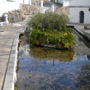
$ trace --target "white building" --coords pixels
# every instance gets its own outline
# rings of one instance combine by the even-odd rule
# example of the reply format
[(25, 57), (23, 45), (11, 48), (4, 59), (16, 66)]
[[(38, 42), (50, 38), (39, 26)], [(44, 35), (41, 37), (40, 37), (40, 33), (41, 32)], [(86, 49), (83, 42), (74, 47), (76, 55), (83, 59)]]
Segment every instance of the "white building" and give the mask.
[(70, 22), (75, 23), (79, 23), (90, 24), (90, 0), (73, 0), (70, 2), (69, 9), (69, 14)]
[(54, 2), (61, 3), (63, 4), (63, 7), (68, 7), (69, 9), (69, 18), (71, 23), (77, 23), (90, 24), (90, 0), (54, 0)]

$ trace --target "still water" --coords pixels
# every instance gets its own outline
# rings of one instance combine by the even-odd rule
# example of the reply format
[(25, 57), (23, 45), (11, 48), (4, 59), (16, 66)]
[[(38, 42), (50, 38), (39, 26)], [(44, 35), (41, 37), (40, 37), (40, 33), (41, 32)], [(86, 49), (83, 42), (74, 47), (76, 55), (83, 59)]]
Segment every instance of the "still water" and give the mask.
[(65, 51), (52, 49), (44, 48), (36, 47), (38, 48), (29, 48), (29, 45), (22, 42), (20, 47), (19, 50), (19, 62), (18, 79), (18, 90), (90, 90), (90, 50), (83, 42), (80, 38), (77, 38), (76, 45), (73, 51)]

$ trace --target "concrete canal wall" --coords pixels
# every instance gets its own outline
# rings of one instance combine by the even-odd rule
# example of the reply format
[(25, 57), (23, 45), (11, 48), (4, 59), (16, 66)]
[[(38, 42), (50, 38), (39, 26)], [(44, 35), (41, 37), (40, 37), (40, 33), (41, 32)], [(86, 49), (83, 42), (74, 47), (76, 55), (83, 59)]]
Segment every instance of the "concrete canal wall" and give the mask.
[[(85, 25), (87, 24), (83, 25), (85, 24), (69, 24), (66, 26), (72, 27), (80, 34), (85, 37), (89, 40), (90, 40), (90, 29), (90, 25)], [(88, 29), (84, 28), (86, 27), (89, 27)]]
[(88, 30), (84, 28), (84, 25), (79, 26), (81, 25), (74, 25), (74, 27), (76, 30), (77, 31), (82, 35), (85, 37), (89, 40), (90, 40), (90, 30), (88, 28)]

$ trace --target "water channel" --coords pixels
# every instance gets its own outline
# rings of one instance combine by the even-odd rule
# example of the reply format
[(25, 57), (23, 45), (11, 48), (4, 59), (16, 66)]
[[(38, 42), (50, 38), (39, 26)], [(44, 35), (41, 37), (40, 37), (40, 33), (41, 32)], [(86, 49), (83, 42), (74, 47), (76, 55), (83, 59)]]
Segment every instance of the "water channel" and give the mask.
[(90, 90), (90, 48), (88, 47), (89, 45), (84, 42), (86, 42), (81, 36), (79, 37), (77, 36), (76, 44), (74, 50), (72, 51), (68, 51), (58, 50), (47, 48), (33, 47), (35, 48), (29, 48), (29, 45), (24, 41), (26, 40), (22, 40), (19, 50), (19, 69), (17, 74), (18, 76), (18, 90)]

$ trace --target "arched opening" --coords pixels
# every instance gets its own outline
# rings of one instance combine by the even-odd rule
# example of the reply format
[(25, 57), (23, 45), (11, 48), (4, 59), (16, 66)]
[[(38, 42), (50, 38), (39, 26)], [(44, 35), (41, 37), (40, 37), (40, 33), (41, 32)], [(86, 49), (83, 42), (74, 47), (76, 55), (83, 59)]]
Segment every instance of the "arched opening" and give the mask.
[(80, 23), (84, 23), (84, 11), (80, 11)]

